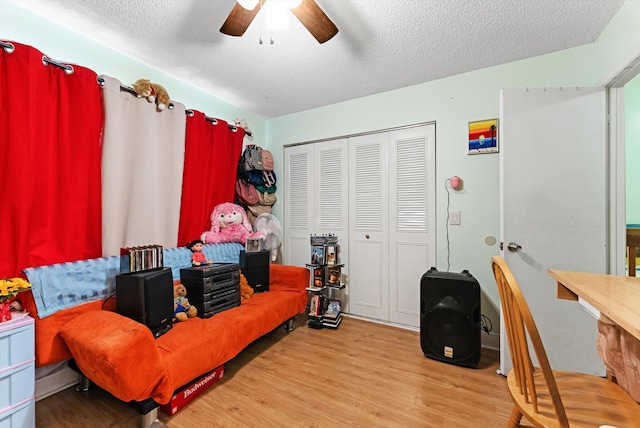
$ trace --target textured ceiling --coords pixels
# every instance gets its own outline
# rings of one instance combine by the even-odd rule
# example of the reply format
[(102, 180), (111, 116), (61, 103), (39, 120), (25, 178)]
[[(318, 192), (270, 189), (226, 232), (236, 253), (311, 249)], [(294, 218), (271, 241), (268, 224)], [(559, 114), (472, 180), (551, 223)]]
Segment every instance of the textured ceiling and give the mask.
[(290, 13), (291, 28), (276, 33), (274, 45), (268, 43), (269, 33), (262, 34), (268, 41), (260, 46), (260, 12), (243, 37), (233, 37), (220, 34), (219, 29), (234, 5), (236, 0), (17, 0), (17, 4), (111, 46), (178, 79), (186, 81), (218, 98), (266, 119), (394, 89), (594, 42), (625, 0), (315, 0), (341, 31), (325, 44), (319, 44)]

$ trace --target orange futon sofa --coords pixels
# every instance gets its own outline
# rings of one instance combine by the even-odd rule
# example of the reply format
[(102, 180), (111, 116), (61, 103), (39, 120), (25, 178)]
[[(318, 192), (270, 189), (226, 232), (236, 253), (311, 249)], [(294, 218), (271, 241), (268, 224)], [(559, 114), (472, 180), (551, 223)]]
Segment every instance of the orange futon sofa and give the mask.
[[(292, 323), (293, 318), (303, 313), (307, 303), (307, 287), (309, 283), (309, 272), (306, 268), (273, 264), (270, 268), (269, 291), (254, 294), (251, 298), (242, 301), (241, 305), (217, 314), (207, 319), (191, 318), (184, 322), (177, 323), (166, 333), (156, 339), (146, 326), (113, 311), (113, 300), (91, 302), (62, 311), (53, 316), (36, 320), (40, 327), (36, 340), (39, 366), (70, 357), (84, 376), (119, 399), (131, 404), (144, 415), (169, 401), (176, 390), (233, 358), (252, 342), (283, 324)], [(36, 310), (32, 302), (26, 302), (27, 309)]]

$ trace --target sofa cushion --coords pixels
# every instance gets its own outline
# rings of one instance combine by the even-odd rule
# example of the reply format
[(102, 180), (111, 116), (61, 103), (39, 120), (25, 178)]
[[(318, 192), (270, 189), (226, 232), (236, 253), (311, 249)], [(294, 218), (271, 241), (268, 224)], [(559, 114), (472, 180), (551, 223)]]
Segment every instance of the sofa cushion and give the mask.
[[(126, 402), (134, 400), (139, 401), (152, 397), (160, 403), (169, 402), (173, 389), (158, 387), (168, 383), (165, 365), (156, 345), (155, 340), (150, 330), (142, 324), (111, 311), (95, 310), (78, 316), (63, 326), (60, 332), (82, 373), (98, 385), (112, 393), (116, 397)], [(166, 395), (153, 395), (156, 390), (166, 391)]]
[(97, 300), (70, 308), (62, 310), (51, 316), (40, 319), (38, 316), (37, 310), (31, 290), (27, 290), (19, 295), (22, 301), (23, 309), (34, 316), (36, 324), (35, 333), (35, 353), (36, 367), (44, 366), (73, 358), (65, 342), (60, 335), (61, 328), (69, 322), (82, 314), (87, 312), (98, 311), (102, 309), (111, 310), (115, 310), (115, 299)]

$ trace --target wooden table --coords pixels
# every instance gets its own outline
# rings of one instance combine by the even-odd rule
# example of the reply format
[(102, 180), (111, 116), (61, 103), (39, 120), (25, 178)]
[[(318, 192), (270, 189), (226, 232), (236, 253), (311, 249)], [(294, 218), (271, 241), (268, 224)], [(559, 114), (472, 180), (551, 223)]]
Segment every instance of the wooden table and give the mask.
[(597, 309), (607, 318), (614, 322), (640, 340), (640, 278), (621, 276), (549, 269), (547, 273), (557, 281), (557, 291), (559, 299), (576, 300), (580, 297)]

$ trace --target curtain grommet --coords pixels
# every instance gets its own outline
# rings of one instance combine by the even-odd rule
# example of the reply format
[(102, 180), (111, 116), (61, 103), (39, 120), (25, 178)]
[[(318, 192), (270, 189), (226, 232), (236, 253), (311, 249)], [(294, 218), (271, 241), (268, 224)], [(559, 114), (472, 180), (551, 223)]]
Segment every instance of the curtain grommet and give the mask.
[(10, 54), (14, 52), (15, 51), (15, 47), (12, 43), (8, 42), (0, 41), (0, 46), (2, 46), (5, 52), (9, 53)]

